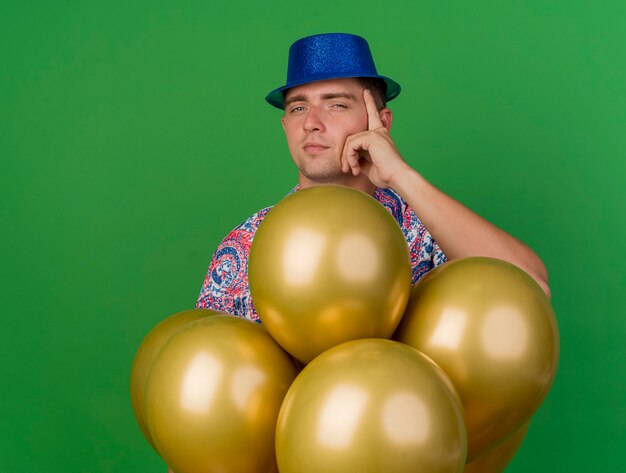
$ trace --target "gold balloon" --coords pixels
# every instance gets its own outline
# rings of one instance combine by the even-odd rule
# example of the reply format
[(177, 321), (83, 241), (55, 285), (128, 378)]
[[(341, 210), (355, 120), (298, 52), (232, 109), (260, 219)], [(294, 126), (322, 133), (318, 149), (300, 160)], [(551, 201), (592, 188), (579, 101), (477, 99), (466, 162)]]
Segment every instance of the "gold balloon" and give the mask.
[(280, 411), (276, 432), (276, 450), (279, 472), (284, 473), (379, 473), (461, 473), (465, 465), (467, 442), (461, 404), (452, 384), (441, 369), (429, 358), (409, 346), (389, 340), (377, 339), (363, 339), (344, 343), (326, 351), (306, 366), (293, 383), (286, 396)]
[(520, 447), (527, 433), (530, 423), (528, 423), (494, 448), (471, 463), (467, 464), (463, 473), (502, 473), (515, 455)]
[(550, 302), (540, 287), (530, 276), (514, 265), (493, 258), (474, 257), (451, 261), (432, 271), (415, 286), (402, 321), (393, 339), (409, 344), (432, 358), (447, 374), (455, 385), (463, 403), (468, 434), (468, 463), (472, 461), (528, 421), (547, 395), (556, 372), (559, 353), (559, 339), (556, 321)]
[(146, 387), (145, 408), (149, 431), (159, 453), (175, 473), (267, 473), (276, 471), (274, 440), (276, 421), (283, 398), (296, 374), (296, 368), (290, 356), (276, 343), (262, 326), (247, 320), (227, 315), (214, 315), (189, 324), (171, 338), (153, 362)]
[(362, 338), (390, 338), (397, 326), (408, 301), (411, 285), (411, 265), (407, 243), (397, 222), (379, 202), (362, 192), (347, 187), (324, 185), (301, 190), (285, 198), (272, 209), (261, 224), (252, 243), (249, 261), (249, 282), (252, 299), (261, 320), (275, 340), (297, 359), (306, 363), (325, 350), (345, 341)]
[(131, 370), (130, 381), (130, 392), (131, 404), (138, 424), (143, 434), (152, 447), (155, 448), (146, 423), (144, 402), (145, 392), (145, 387), (149, 371), (155, 358), (165, 343), (170, 339), (173, 334), (186, 325), (208, 315), (216, 314), (216, 312), (208, 309), (191, 309), (174, 314), (159, 322), (144, 338), (136, 353)]

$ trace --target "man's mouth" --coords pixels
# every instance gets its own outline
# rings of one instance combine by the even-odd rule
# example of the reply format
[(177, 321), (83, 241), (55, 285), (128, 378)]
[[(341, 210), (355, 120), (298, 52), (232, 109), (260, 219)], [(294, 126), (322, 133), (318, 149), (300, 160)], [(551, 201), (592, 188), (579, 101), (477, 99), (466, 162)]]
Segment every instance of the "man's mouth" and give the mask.
[(320, 153), (329, 148), (329, 147), (316, 142), (309, 142), (311, 143), (306, 143), (303, 147), (303, 149), (307, 152), (311, 154), (316, 154)]

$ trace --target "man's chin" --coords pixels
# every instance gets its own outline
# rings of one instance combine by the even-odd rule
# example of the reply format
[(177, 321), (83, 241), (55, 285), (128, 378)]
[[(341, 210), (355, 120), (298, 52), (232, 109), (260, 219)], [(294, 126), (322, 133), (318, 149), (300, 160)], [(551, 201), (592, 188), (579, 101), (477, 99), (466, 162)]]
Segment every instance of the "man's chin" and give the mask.
[(333, 163), (313, 162), (307, 163), (299, 169), (301, 174), (309, 180), (322, 183), (330, 183), (342, 179), (343, 173), (340, 166)]

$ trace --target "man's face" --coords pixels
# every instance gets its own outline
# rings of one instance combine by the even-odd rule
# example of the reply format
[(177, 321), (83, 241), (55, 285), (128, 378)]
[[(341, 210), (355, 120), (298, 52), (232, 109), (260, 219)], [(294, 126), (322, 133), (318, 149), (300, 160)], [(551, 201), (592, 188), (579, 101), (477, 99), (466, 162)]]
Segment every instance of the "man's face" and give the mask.
[(343, 176), (340, 159), (342, 154), (346, 138), (350, 135), (367, 130), (368, 119), (363, 97), (363, 87), (354, 79), (347, 78), (314, 82), (289, 89), (285, 97), (285, 113), (282, 122), (291, 155), (304, 178), (304, 184), (327, 183), (340, 183)]

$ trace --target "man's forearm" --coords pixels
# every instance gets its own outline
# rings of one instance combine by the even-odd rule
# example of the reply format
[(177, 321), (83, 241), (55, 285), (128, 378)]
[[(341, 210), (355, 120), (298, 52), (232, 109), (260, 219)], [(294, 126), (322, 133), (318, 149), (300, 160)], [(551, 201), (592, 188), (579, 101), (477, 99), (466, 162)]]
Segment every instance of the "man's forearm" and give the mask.
[(412, 169), (400, 176), (396, 182), (392, 183), (392, 188), (399, 193), (415, 212), (450, 260), (473, 256), (486, 256), (500, 259), (512, 263), (524, 270), (536, 280), (549, 297), (548, 277), (545, 265), (534, 251), (522, 242), (478, 215), (431, 184), (416, 171)]

